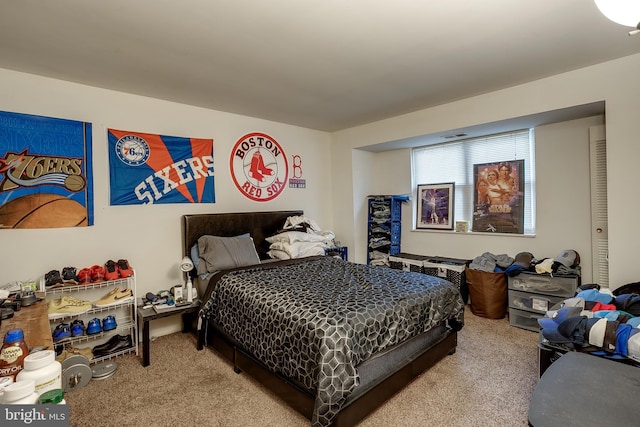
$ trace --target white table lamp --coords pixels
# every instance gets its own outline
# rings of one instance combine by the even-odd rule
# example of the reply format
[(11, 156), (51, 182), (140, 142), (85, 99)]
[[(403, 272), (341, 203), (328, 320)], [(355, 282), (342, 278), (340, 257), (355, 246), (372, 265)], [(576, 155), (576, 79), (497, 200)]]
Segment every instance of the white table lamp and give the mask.
[(194, 265), (192, 261), (188, 256), (184, 256), (180, 264), (180, 270), (187, 274), (186, 288), (187, 298), (186, 298), (189, 303), (193, 302), (194, 296), (193, 287), (190, 272), (194, 269)]

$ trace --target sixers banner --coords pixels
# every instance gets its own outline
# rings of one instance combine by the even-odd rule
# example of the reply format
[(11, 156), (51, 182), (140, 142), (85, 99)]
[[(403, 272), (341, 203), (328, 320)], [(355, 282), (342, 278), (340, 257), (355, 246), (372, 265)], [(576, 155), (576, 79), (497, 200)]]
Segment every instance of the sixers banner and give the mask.
[(119, 205), (167, 203), (215, 203), (214, 176), (213, 139), (186, 138), (108, 129), (110, 176), (110, 205)]
[(82, 122), (39, 116), (5, 112), (0, 112), (0, 173), (0, 228), (54, 228), (88, 226), (93, 225), (93, 208), (91, 123)]

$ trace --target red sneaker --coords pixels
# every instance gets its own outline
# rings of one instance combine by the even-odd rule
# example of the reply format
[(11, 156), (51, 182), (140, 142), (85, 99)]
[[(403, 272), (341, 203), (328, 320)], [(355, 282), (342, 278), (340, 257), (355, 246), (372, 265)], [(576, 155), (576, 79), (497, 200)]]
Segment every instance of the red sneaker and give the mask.
[(119, 259), (117, 263), (117, 267), (119, 272), (119, 276), (122, 278), (127, 278), (133, 275), (133, 271), (129, 265), (128, 261), (125, 259)]
[(109, 260), (105, 263), (104, 268), (104, 279), (107, 280), (117, 280), (119, 277), (119, 275), (116, 263), (112, 260)]
[(91, 276), (92, 282), (101, 282), (105, 280), (105, 272), (104, 267), (97, 265), (95, 265), (91, 267)]
[(79, 284), (87, 284), (91, 283), (91, 269), (87, 268), (83, 268), (78, 272), (77, 277), (78, 275)]

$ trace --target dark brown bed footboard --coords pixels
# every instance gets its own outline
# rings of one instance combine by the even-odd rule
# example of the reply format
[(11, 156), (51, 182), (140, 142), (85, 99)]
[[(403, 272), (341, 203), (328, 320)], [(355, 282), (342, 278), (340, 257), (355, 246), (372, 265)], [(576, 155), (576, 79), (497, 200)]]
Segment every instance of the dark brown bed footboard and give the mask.
[[(415, 378), (448, 355), (454, 354), (457, 346), (457, 333), (450, 328), (423, 351), (393, 371), (386, 377), (353, 400), (347, 402), (336, 417), (332, 426), (337, 427), (346, 427), (353, 426), (367, 416), (411, 382)], [(243, 372), (251, 376), (277, 395), (291, 407), (311, 420), (314, 404), (314, 396), (302, 389), (292, 382), (283, 377), (268, 370), (263, 364), (241, 349), (211, 324), (207, 328), (207, 344), (232, 363), (234, 370), (238, 373)]]

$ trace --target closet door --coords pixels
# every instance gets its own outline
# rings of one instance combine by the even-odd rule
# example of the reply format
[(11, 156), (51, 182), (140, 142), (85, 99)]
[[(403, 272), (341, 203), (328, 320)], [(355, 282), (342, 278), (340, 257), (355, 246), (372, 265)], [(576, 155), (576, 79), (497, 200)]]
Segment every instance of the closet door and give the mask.
[(591, 202), (592, 238), (592, 248), (593, 282), (599, 284), (603, 287), (609, 287), (608, 244), (608, 218), (607, 195), (607, 167), (606, 144), (606, 130), (604, 125), (589, 127), (590, 147)]

